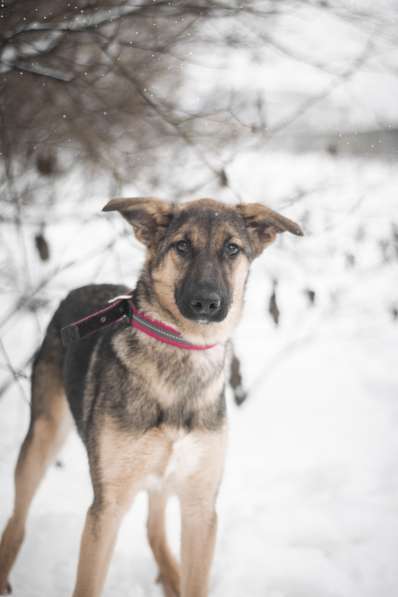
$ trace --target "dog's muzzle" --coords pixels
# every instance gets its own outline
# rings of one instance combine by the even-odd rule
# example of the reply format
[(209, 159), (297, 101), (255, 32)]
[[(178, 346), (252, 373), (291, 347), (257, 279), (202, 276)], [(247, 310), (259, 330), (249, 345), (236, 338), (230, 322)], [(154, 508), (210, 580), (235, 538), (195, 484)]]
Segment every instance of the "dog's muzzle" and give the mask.
[(219, 290), (204, 284), (203, 286), (196, 286), (176, 294), (176, 302), (183, 316), (199, 323), (221, 322), (226, 317), (228, 309), (228, 300)]

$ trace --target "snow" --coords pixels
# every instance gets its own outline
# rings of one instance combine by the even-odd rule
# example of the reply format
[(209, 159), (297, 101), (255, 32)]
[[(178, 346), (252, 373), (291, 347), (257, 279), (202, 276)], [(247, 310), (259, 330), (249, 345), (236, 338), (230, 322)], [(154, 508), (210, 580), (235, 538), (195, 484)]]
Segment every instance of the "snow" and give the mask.
[[(27, 362), (40, 341), (53, 310), (69, 289), (91, 282), (122, 282), (133, 287), (143, 260), (143, 252), (120, 217), (99, 212), (110, 196), (158, 195), (179, 200), (196, 187), (196, 196), (213, 196), (234, 204), (235, 200), (260, 201), (303, 224), (305, 238), (282, 237), (252, 267), (244, 315), (234, 339), (249, 397), (240, 408), (229, 398), (229, 444), (225, 476), (219, 496), (219, 530), (209, 597), (392, 597), (398, 594), (398, 370), (398, 318), (393, 318), (393, 308), (398, 309), (398, 239), (392, 228), (398, 230), (397, 163), (317, 154), (295, 155), (272, 151), (268, 136), (249, 135), (251, 124), (259, 125), (254, 98), (263, 99), (262, 125), (272, 132), (311, 98), (320, 98), (290, 128), (294, 131), (312, 131), (351, 132), (394, 126), (398, 119), (396, 27), (397, 9), (395, 0), (338, 3), (336, 10), (322, 10), (313, 3), (294, 3), (270, 21), (220, 18), (207, 24), (179, 47), (184, 82), (178, 93), (182, 111), (211, 110), (236, 94), (238, 113), (248, 132), (239, 129), (239, 140), (207, 155), (214, 170), (225, 169), (228, 186), (222, 189), (192, 152), (181, 162), (162, 148), (164, 176), (148, 175), (147, 154), (135, 155), (130, 184), (122, 187), (88, 171), (72, 150), (62, 154), (63, 171), (50, 185), (42, 181), (34, 208), (24, 206), (24, 227), (18, 231), (6, 221), (12, 204), (3, 204), (1, 260), (2, 312), (0, 319), (0, 388), (10, 380), (10, 364), (23, 375), (0, 398), (0, 532), (10, 514), (13, 496), (13, 472), (18, 452), (29, 422)], [(51, 467), (32, 505), (25, 542), (11, 576), (15, 597), (66, 597), (72, 594), (84, 517), (92, 496), (85, 451), (74, 433), (60, 455), (61, 466)], [(146, 496), (140, 493), (120, 532), (103, 596), (161, 597), (156, 568), (145, 536)], [(167, 527), (174, 552), (179, 548), (179, 514), (177, 500), (170, 500)], [(50, 262), (40, 262), (32, 241), (43, 221), (51, 252)], [(268, 302), (275, 281), (281, 323), (276, 328), (268, 313)], [(21, 171), (14, 179), (21, 196), (37, 182)], [(227, 32), (236, 34), (241, 43), (218, 49), (216, 42)], [(167, 80), (154, 93), (167, 99)], [(315, 291), (315, 303), (311, 306), (305, 293)], [(346, 75), (363, 54), (364, 63)], [(73, 18), (72, 25), (90, 18), (86, 15)], [(44, 42), (53, 43), (53, 33)]]
[[(245, 152), (229, 166), (228, 173), (234, 188), (248, 200), (261, 200), (304, 224), (305, 238), (283, 237), (254, 264), (248, 288), (244, 317), (234, 339), (250, 398), (239, 408), (229, 401), (230, 432), (226, 472), (219, 499), (220, 526), (211, 582), (211, 597), (374, 597), (398, 594), (398, 433), (398, 375), (397, 371), (398, 323), (392, 319), (390, 308), (397, 303), (397, 259), (391, 235), (392, 222), (398, 223), (396, 192), (398, 174), (393, 164), (327, 157)], [(125, 224), (108, 214), (89, 219), (105, 202), (99, 192), (97, 200), (84, 204), (78, 221), (65, 219), (60, 205), (47, 232), (53, 256), (49, 265), (40, 263), (29, 243), (34, 226), (24, 230), (32, 287), (38, 286), (37, 300), (48, 300), (33, 318), (28, 310), (9, 317), (2, 329), (2, 342), (14, 367), (19, 368), (37, 344), (52, 310), (68, 289), (90, 281), (122, 281), (132, 285), (144, 257), (136, 241), (125, 235), (112, 246), (118, 232), (127, 230)], [(16, 597), (67, 597), (73, 588), (81, 530), (91, 494), (85, 453), (79, 439), (73, 434), (60, 457), (63, 466), (51, 468), (32, 506), (26, 539), (12, 575)], [(145, 535), (146, 497), (139, 495), (120, 532), (104, 595), (161, 596), (155, 581), (156, 569)], [(5, 522), (12, 506), (12, 477), (19, 446), (28, 425), (27, 381), (22, 378), (20, 386), (14, 384), (0, 400), (0, 528)], [(167, 516), (172, 549), (178, 551), (179, 527), (177, 502), (172, 499)], [(282, 321), (277, 329), (266, 311), (274, 277), (278, 280), (277, 295)], [(4, 296), (5, 312), (11, 312), (17, 296), (10, 286)], [(5, 247), (17, 246), (13, 230), (4, 225)], [(315, 304), (310, 308), (303, 289), (316, 290)], [(384, 258), (379, 244), (383, 238), (388, 243), (388, 259)], [(355, 265), (347, 266), (346, 253), (355, 255)], [(2, 365), (1, 378), (8, 379), (9, 371)], [(7, 257), (21, 259), (17, 250)], [(41, 290), (39, 282), (48, 279)]]
[[(220, 19), (215, 28), (214, 21), (208, 25), (207, 36), (211, 39), (226, 32), (241, 39), (241, 44), (221, 49), (206, 51), (206, 47), (196, 46), (196, 63), (184, 65), (185, 83), (183, 90), (183, 102), (186, 107), (195, 107), (196, 97), (206, 97), (209, 87), (215, 87), (217, 98), (229, 97), (234, 94), (239, 98), (249, 97), (248, 105), (252, 106), (254, 97), (261, 97), (265, 106), (266, 129), (274, 131), (311, 98), (315, 103), (298, 118), (294, 118), (292, 128), (307, 131), (328, 131), (376, 128), (386, 128), (398, 118), (397, 103), (394, 99), (398, 91), (398, 84), (396, 75), (397, 53), (396, 44), (397, 2), (372, 3), (363, 1), (332, 4), (325, 10), (326, 3), (300, 2), (281, 6), (279, 15), (274, 19), (241, 19), (238, 24), (228, 19)], [(250, 108), (247, 115), (240, 105), (237, 113), (243, 122), (259, 124), (257, 115)], [(195, 49), (195, 36), (192, 40)]]

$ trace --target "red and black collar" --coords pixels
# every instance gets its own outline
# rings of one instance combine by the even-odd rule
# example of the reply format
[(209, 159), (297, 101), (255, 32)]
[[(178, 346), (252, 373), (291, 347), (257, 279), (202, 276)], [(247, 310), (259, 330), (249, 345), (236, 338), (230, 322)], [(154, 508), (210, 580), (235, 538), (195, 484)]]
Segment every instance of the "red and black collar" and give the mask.
[(62, 328), (61, 332), (62, 342), (66, 346), (90, 335), (110, 325), (128, 318), (129, 322), (132, 327), (154, 339), (174, 347), (189, 350), (206, 350), (214, 347), (216, 344), (204, 345), (194, 344), (183, 338), (179, 331), (155, 319), (149, 317), (137, 309), (133, 303), (131, 295), (123, 295), (110, 300), (110, 305), (72, 323)]

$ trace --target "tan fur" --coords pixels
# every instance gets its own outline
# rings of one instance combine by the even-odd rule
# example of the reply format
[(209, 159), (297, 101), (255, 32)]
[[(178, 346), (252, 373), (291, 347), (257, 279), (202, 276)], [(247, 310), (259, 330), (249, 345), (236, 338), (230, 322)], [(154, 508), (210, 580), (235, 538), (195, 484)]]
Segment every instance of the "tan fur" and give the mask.
[[(167, 271), (159, 270), (154, 275), (154, 288), (156, 293), (159, 298), (159, 304), (165, 308), (166, 311), (175, 315), (172, 321), (164, 311), (162, 319), (165, 323), (173, 324), (178, 326), (185, 338), (194, 343), (203, 344), (221, 343), (226, 341), (230, 337), (231, 331), (237, 324), (240, 318), (243, 306), (241, 299), (243, 295), (247, 276), (249, 269), (249, 264), (247, 260), (244, 256), (239, 256), (231, 279), (231, 284), (234, 289), (234, 299), (227, 316), (221, 323), (210, 323), (204, 326), (198, 326), (198, 324), (187, 319), (182, 318), (176, 305), (172, 286), (164, 280), (166, 276), (170, 276), (170, 273), (175, 271), (175, 268), (169, 265)], [(165, 279), (176, 279), (169, 277)]]
[[(234, 292), (232, 304), (227, 316), (223, 322), (214, 324), (210, 323), (205, 326), (200, 326), (196, 323), (182, 317), (175, 300), (174, 293), (174, 288), (183, 274), (181, 266), (174, 254), (169, 254), (159, 268), (153, 272), (153, 287), (157, 297), (159, 305), (164, 308), (161, 320), (172, 325), (177, 325), (183, 335), (192, 342), (202, 344), (220, 343), (226, 341), (230, 336), (232, 331), (236, 326), (240, 318), (243, 305), (242, 299), (249, 268), (249, 262), (243, 254), (236, 259), (232, 273), (230, 282)], [(226, 233), (224, 229), (220, 233), (220, 242), (224, 237)], [(173, 315), (172, 319), (167, 315), (171, 313)], [(150, 307), (146, 310), (150, 313)]]
[(132, 438), (129, 434), (123, 434), (117, 426), (109, 419), (105, 419), (99, 439), (97, 458), (102, 491), (97, 496), (88, 512), (82, 538), (78, 571), (74, 597), (94, 597), (100, 595), (119, 527), (137, 492), (144, 487), (144, 478), (152, 473), (160, 473), (166, 465), (169, 448), (165, 441), (159, 441), (161, 435), (158, 430), (151, 431), (137, 439)]
[[(168, 204), (162, 202), (157, 199), (149, 197), (140, 197), (128, 200), (115, 198), (111, 200), (103, 209), (103, 211), (121, 210), (125, 218), (129, 221), (133, 221), (136, 237), (150, 248), (150, 252), (155, 252), (156, 248), (158, 233), (162, 228), (167, 226), (169, 219), (169, 208)], [(153, 220), (151, 228), (149, 230), (148, 222), (149, 217)]]
[(182, 533), (181, 542), (182, 564), (181, 593), (183, 597), (206, 597), (208, 593), (208, 580), (215, 544), (217, 525), (217, 514), (215, 508), (216, 500), (223, 472), (226, 434), (224, 428), (220, 433), (206, 438), (201, 459), (201, 466), (191, 478), (189, 482), (180, 487), (179, 495), (181, 504)]
[[(79, 343), (65, 352), (60, 343), (60, 329), (69, 317), (113, 298), (111, 285), (88, 286), (74, 291), (62, 302), (50, 323), (33, 370), (31, 426), (21, 450), (15, 476), (16, 490), (14, 511), (3, 535), (0, 547), (0, 594), (8, 591), (8, 576), (22, 542), (28, 509), (46, 468), (65, 438), (70, 425), (69, 409), (64, 396), (64, 382), (69, 404), (88, 453), (95, 499), (88, 511), (81, 541), (80, 554), (74, 597), (100, 597), (119, 527), (137, 492), (145, 489), (149, 494), (148, 539), (159, 568), (159, 577), (166, 597), (207, 597), (209, 576), (217, 529), (216, 500), (223, 472), (226, 438), (225, 377), (224, 372), (229, 338), (241, 315), (244, 291), (251, 261), (280, 232), (287, 230), (300, 236), (301, 230), (298, 225), (260, 204), (231, 207), (208, 198), (175, 205), (151, 197), (110, 200), (104, 211), (117, 210), (128, 220), (147, 249), (145, 266), (134, 293), (135, 306), (152, 318), (177, 327), (184, 339), (197, 344), (216, 344), (211, 349), (199, 352), (180, 350), (132, 330), (127, 321), (115, 326), (113, 332), (98, 335), (93, 342)], [(204, 320), (192, 317), (178, 293), (184, 291), (184, 282), (210, 282), (223, 289), (225, 310), (218, 313), (223, 317)], [(165, 522), (166, 499), (173, 492), (179, 497), (181, 509), (181, 570), (167, 544)], [(175, 243), (184, 239), (197, 262), (187, 260)], [(230, 252), (230, 243), (238, 245), (238, 252)]]
[(180, 573), (179, 566), (167, 543), (165, 513), (167, 501), (167, 496), (159, 491), (149, 492), (148, 503), (148, 519), (147, 526), (148, 540), (159, 568), (158, 582), (162, 584), (165, 595), (165, 597), (176, 597), (180, 591)]
[(265, 248), (275, 240), (277, 234), (281, 232), (288, 231), (298, 236), (302, 236), (303, 233), (299, 225), (288, 218), (259, 203), (239, 204), (237, 207), (245, 221), (252, 240), (253, 247), (255, 251), (255, 255), (259, 255)]
[(33, 400), (39, 412), (37, 417), (32, 423), (21, 448), (15, 472), (15, 489), (14, 510), (3, 534), (0, 546), (0, 594), (6, 594), (8, 590), (8, 576), (22, 544), (25, 530), (25, 525), (31, 503), (49, 464), (54, 460), (65, 439), (72, 424), (68, 406), (59, 381), (59, 373), (50, 365), (45, 364), (37, 373), (38, 379)]
[[(97, 455), (101, 481), (101, 498), (93, 503), (88, 513), (82, 539), (78, 574), (74, 597), (95, 597), (100, 594), (119, 527), (123, 517), (139, 489), (150, 487), (148, 531), (150, 542), (155, 558), (159, 565), (161, 581), (167, 594), (179, 595), (179, 570), (167, 544), (165, 533), (164, 512), (167, 495), (174, 492), (180, 496), (182, 516), (182, 554), (181, 597), (204, 597), (207, 593), (206, 579), (209, 569), (214, 545), (216, 522), (215, 503), (223, 468), (225, 444), (225, 428), (220, 432), (211, 433), (195, 432), (183, 434), (168, 428), (154, 430), (134, 440), (129, 433), (122, 433), (112, 420), (106, 419), (103, 424)], [(173, 453), (184, 441), (188, 441), (188, 454), (173, 466)], [(191, 465), (193, 444), (198, 455), (195, 465)], [(153, 487), (153, 478), (160, 481)], [(98, 572), (93, 576), (93, 568)]]

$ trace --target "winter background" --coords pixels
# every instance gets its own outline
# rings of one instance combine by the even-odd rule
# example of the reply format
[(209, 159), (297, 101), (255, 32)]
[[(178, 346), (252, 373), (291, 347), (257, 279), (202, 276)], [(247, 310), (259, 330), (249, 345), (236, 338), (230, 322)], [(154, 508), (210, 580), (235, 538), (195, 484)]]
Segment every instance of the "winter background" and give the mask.
[[(1, 228), (0, 415), (0, 528), (4, 526), (12, 506), (14, 465), (29, 420), (29, 364), (54, 308), (71, 288), (91, 282), (122, 282), (134, 287), (144, 252), (120, 218), (99, 211), (111, 196), (154, 195), (178, 200), (207, 195), (232, 202), (261, 201), (301, 223), (305, 238), (282, 237), (253, 264), (244, 315), (234, 340), (248, 398), (239, 408), (229, 393), (230, 438), (226, 472), (219, 499), (220, 526), (211, 580), (211, 597), (393, 597), (398, 594), (398, 330), (398, 5), (396, 1), (338, 0), (218, 2), (109, 2), (3, 1), (0, 5)], [(16, 597), (67, 597), (72, 593), (81, 531), (91, 492), (85, 453), (78, 437), (73, 435), (45, 479), (31, 509), (26, 540), (11, 577)], [(140, 494), (121, 528), (104, 595), (161, 597), (155, 566), (145, 536), (146, 497)], [(178, 505), (172, 499), (168, 513), (169, 535), (177, 553), (179, 532)]]

